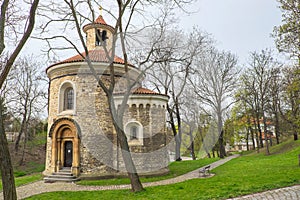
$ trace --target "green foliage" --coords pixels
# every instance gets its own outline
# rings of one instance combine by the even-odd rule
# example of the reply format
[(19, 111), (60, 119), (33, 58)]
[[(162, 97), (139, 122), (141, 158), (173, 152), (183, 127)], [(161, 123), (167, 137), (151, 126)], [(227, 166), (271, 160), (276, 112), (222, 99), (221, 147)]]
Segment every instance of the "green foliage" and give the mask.
[(43, 131), (39, 133), (34, 137), (34, 139), (30, 141), (28, 141), (27, 145), (30, 147), (34, 147), (39, 145), (43, 145), (46, 144), (47, 132)]
[(299, 108), (300, 104), (300, 89), (299, 91), (300, 85), (300, 71), (299, 66), (295, 66), (293, 67), (285, 68), (284, 71), (284, 75), (285, 77), (283, 98), (284, 102), (287, 105), (284, 107), (288, 107), (284, 110), (284, 117), (285, 121), (292, 127), (286, 128), (285, 132), (286, 131), (292, 131), (292, 134), (296, 132), (299, 132), (300, 128), (300, 112)]
[(300, 62), (299, 57), (300, 59), (300, 50), (299, 46), (300, 40), (300, 23), (299, 25), (300, 17), (300, 5), (299, 0), (278, 0), (282, 13), (282, 20), (283, 24), (274, 28), (274, 37), (277, 39), (275, 40), (278, 50), (281, 51), (288, 53), (292, 56), (295, 56), (298, 60), (300, 64)]
[(26, 174), (26, 172), (22, 171), (14, 171), (14, 176), (17, 177), (25, 176)]
[[(193, 179), (180, 183), (169, 185), (146, 188), (146, 191), (137, 193), (133, 193), (128, 190), (106, 191), (63, 192), (59, 192), (47, 193), (31, 197), (30, 199), (65, 199), (100, 199), (129, 199), (212, 199), (222, 199), (234, 197), (251, 193), (258, 192), (291, 185), (300, 184), (300, 177), (298, 161), (298, 155), (300, 151), (300, 141), (289, 141), (289, 143), (280, 144), (270, 151), (274, 153), (269, 156), (265, 156), (264, 153), (258, 154), (250, 154), (233, 160), (211, 171), (216, 174), (214, 177), (205, 179)], [(296, 147), (279, 155), (285, 147), (291, 145)]]

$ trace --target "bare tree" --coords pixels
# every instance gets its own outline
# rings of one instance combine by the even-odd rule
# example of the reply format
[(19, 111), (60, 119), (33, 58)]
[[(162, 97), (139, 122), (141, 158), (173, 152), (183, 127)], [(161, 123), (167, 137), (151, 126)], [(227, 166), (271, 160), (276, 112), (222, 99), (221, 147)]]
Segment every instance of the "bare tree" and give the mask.
[(45, 99), (46, 95), (46, 91), (43, 87), (43, 79), (39, 72), (40, 65), (32, 56), (30, 57), (25, 57), (20, 59), (15, 63), (14, 67), (9, 74), (9, 79), (8, 83), (11, 87), (10, 88), (10, 92), (6, 99), (7, 101), (7, 106), (9, 110), (14, 116), (16, 119), (20, 119), (20, 128), (19, 133), (16, 139), (15, 148), (16, 153), (18, 153), (20, 142), (23, 135), (24, 141), (23, 146), (22, 157), (19, 163), (22, 165), (24, 160), (25, 153), (25, 149), (27, 140), (32, 139), (33, 135), (29, 130), (31, 122), (35, 116), (37, 117), (44, 107), (46, 103)]
[(223, 140), (224, 134), (223, 128), (224, 116), (226, 111), (234, 102), (233, 95), (238, 82), (237, 80), (239, 72), (237, 65), (237, 61), (234, 55), (230, 53), (223, 52), (219, 53), (216, 49), (211, 49), (206, 56), (199, 59), (199, 63), (197, 69), (195, 69), (196, 73), (190, 80), (193, 86), (199, 100), (212, 111), (216, 120), (217, 126), (217, 130), (219, 137), (220, 158), (226, 156)]
[[(188, 82), (188, 78), (191, 72), (191, 69), (196, 59), (206, 47), (209, 42), (208, 36), (195, 28), (190, 34), (186, 34), (178, 29), (164, 30), (162, 26), (161, 29), (163, 33), (160, 42), (154, 46), (154, 50), (150, 59), (156, 61), (154, 66), (150, 68), (147, 72), (150, 78), (149, 79), (150, 85), (155, 88), (160, 92), (164, 94), (169, 95), (170, 99), (167, 107), (169, 122), (174, 136), (176, 144), (175, 149), (175, 161), (181, 161), (180, 151), (182, 136), (182, 116), (181, 107), (184, 101), (184, 97), (183, 94), (186, 88)], [(154, 34), (153, 39), (158, 37)]]
[[(200, 147), (202, 146), (209, 158), (209, 151), (205, 148), (205, 144), (203, 144), (204, 138), (203, 128), (204, 124), (203, 119), (202, 120), (204, 111), (202, 107), (195, 96), (194, 89), (190, 86), (188, 86), (184, 92), (183, 96), (183, 100), (182, 104), (181, 109), (182, 120), (184, 124), (183, 131), (183, 145), (189, 150), (193, 160), (196, 160), (196, 152), (194, 151), (200, 151)], [(198, 141), (202, 143), (199, 143), (197, 147), (196, 140), (197, 137), (200, 137)]]
[[(4, 0), (1, 4), (0, 31), (0, 56), (3, 58), (5, 47), (6, 49), (7, 41), (6, 33), (13, 35), (11, 31), (16, 31), (18, 25), (22, 27), (23, 24), (24, 26), (23, 28), (24, 32), (15, 32), (20, 38), (15, 37), (16, 44), (14, 49), (8, 54), (8, 58), (7, 60), (1, 69), (0, 80), (0, 89), (1, 89), (15, 60), (19, 54), (23, 47), (26, 42), (30, 36), (34, 26), (35, 22), (35, 15), (39, 0), (35, 0), (28, 4), (29, 10), (28, 17), (23, 17), (27, 23), (23, 23), (23, 20), (18, 20), (14, 21), (13, 17), (15, 13), (13, 9), (15, 8), (17, 2), (14, 1)], [(3, 188), (4, 199), (17, 199), (17, 196), (15, 187), (13, 171), (10, 158), (4, 127), (4, 109), (3, 100), (1, 97), (0, 112), (0, 147), (1, 169)], [(24, 6), (24, 10), (27, 8)], [(11, 30), (8, 28), (12, 28)]]

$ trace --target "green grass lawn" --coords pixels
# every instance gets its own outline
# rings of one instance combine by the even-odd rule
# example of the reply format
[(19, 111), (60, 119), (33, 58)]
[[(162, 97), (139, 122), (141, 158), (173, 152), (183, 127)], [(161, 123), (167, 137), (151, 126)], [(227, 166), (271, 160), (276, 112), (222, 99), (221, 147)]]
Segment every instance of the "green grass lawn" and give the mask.
[[(36, 173), (34, 174), (33, 174), (25, 176), (15, 178), (15, 184), (17, 187), (22, 185), (27, 184), (32, 182), (37, 181), (42, 179), (42, 174), (40, 173)], [(0, 181), (0, 190), (2, 190), (2, 181)]]
[[(218, 160), (220, 159), (218, 158), (210, 158), (212, 159), (205, 158), (207, 159), (195, 160), (196, 161), (190, 160), (179, 162), (174, 162), (170, 163), (169, 168), (170, 172), (166, 175), (162, 176), (150, 177), (141, 177), (141, 182), (150, 182), (162, 180), (172, 178), (186, 173), (209, 164)], [(130, 182), (129, 178), (113, 178), (115, 179), (97, 180), (84, 180), (77, 182), (77, 184), (82, 185), (115, 185), (126, 184), (130, 184)]]
[[(263, 152), (259, 154), (255, 153), (242, 156), (227, 163), (211, 171), (216, 174), (214, 177), (205, 179), (194, 179), (172, 185), (160, 186), (146, 188), (145, 191), (137, 193), (133, 193), (128, 190), (104, 191), (69, 192), (59, 192), (47, 193), (31, 197), (30, 199), (111, 199), (170, 199), (223, 199), (271, 189), (300, 184), (300, 169), (298, 161), (298, 154), (300, 154), (300, 141), (290, 141), (289, 144), (285, 143), (277, 146), (271, 149), (272, 155), (266, 157)], [(294, 149), (287, 148), (292, 145)]]

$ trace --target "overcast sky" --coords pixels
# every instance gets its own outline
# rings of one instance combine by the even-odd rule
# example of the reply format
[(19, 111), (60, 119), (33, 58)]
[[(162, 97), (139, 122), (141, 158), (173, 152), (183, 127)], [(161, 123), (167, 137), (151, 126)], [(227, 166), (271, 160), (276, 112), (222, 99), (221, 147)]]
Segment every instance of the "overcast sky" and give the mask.
[[(187, 8), (187, 10), (195, 12), (187, 16), (187, 13), (178, 13), (179, 17), (181, 20), (180, 24), (182, 28), (191, 31), (193, 26), (197, 26), (204, 31), (211, 34), (212, 37), (216, 40), (218, 49), (223, 50), (230, 51), (236, 55), (237, 55), (241, 64), (246, 64), (250, 52), (256, 51), (260, 51), (266, 48), (271, 48), (276, 49), (274, 43), (274, 39), (270, 36), (273, 30), (273, 27), (281, 24), (281, 13), (276, 0), (198, 0), (197, 2)], [(25, 45), (25, 52), (29, 53), (34, 49), (34, 51), (40, 47), (36, 40)], [(31, 47), (36, 46), (36, 48)]]
[(267, 48), (275, 48), (274, 39), (269, 35), (273, 32), (273, 27), (281, 24), (281, 13), (276, 0), (198, 0), (198, 2), (191, 7), (196, 13), (189, 16), (185, 16), (182, 13), (182, 19), (181, 23), (182, 27), (189, 29), (195, 25), (207, 32), (210, 33), (217, 42), (219, 49), (223, 50), (230, 51), (238, 56), (241, 64), (245, 64), (250, 52), (257, 51)]

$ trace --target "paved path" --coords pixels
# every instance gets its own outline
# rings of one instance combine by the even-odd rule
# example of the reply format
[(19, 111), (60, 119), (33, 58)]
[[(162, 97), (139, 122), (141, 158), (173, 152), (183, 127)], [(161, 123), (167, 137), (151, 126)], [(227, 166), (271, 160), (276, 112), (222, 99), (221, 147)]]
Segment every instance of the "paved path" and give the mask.
[[(85, 186), (77, 185), (73, 183), (63, 183), (59, 182), (51, 183), (46, 183), (43, 181), (39, 181), (32, 183), (18, 187), (17, 190), (18, 199), (22, 199), (30, 196), (47, 192), (64, 191), (86, 191), (105, 190), (109, 190), (130, 189), (130, 185), (122, 185), (100, 186)], [(231, 200), (296, 200), (300, 199), (300, 184), (295, 186), (289, 187), (258, 193), (230, 199)], [(143, 183), (144, 187), (156, 186), (163, 185), (172, 184), (195, 178), (199, 178), (199, 169), (193, 171), (183, 175), (170, 179), (153, 182)], [(237, 157), (239, 155), (234, 155), (210, 164), (211, 168), (212, 169), (217, 167), (232, 159)], [(3, 194), (1, 191), (0, 196), (0, 200), (3, 200)]]
[(231, 199), (229, 200), (299, 200), (300, 198), (300, 185), (296, 185), (296, 186), (287, 187), (273, 190), (270, 190), (265, 192), (253, 194)]

